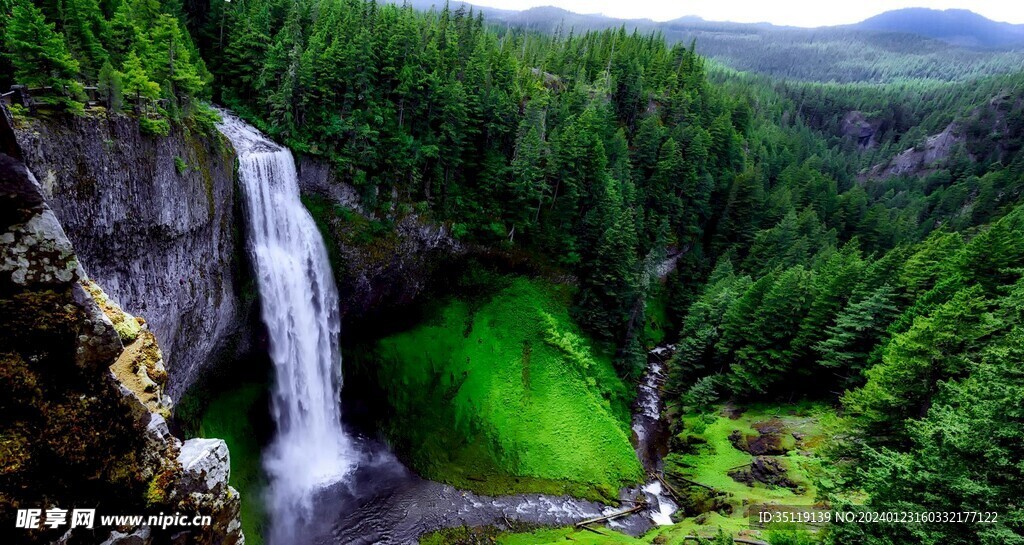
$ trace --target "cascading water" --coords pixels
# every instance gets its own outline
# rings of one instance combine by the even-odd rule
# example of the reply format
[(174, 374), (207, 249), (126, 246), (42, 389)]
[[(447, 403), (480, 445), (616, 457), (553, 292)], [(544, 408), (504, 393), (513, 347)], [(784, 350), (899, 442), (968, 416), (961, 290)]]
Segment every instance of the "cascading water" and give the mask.
[[(671, 356), (675, 349), (674, 345), (656, 347), (649, 352), (647, 370), (639, 386), (638, 393), (635, 403), (632, 428), (636, 436), (636, 452), (643, 465), (652, 475), (660, 473), (662, 464), (660, 449), (665, 445), (666, 424), (660, 417), (664, 404), (661, 395), (661, 389), (666, 377), (664, 372), (665, 362)], [(648, 513), (652, 521), (658, 525), (669, 525), (673, 523), (671, 516), (678, 508), (669, 491), (664, 488), (660, 480), (651, 479), (641, 488), (650, 506)]]
[(248, 243), (257, 276), (263, 318), (269, 333), (270, 355), (275, 367), (275, 383), (272, 389), (272, 410), (278, 433), (264, 455), (264, 465), (270, 479), (268, 503), (271, 517), (271, 539), (273, 543), (297, 543), (297, 528), (310, 517), (313, 493), (342, 477), (355, 467), (355, 451), (342, 428), (340, 411), (341, 357), (339, 346), (340, 320), (337, 293), (323, 240), (313, 220), (300, 201), (296, 170), (292, 154), (237, 118), (223, 111), (219, 130), (231, 140), (239, 159), (239, 175), (248, 221)]

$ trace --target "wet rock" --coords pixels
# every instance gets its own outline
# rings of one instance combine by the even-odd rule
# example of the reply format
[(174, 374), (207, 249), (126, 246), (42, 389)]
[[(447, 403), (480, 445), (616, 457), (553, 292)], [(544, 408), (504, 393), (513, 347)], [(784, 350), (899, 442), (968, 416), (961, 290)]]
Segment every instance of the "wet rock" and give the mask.
[[(470, 250), (452, 236), (445, 226), (428, 223), (412, 213), (398, 214), (383, 220), (374, 216), (366, 210), (352, 187), (335, 178), (326, 164), (309, 157), (300, 157), (298, 164), (299, 186), (304, 196), (312, 195), (325, 199), (332, 205), (345, 210), (346, 217), (330, 216), (318, 219), (326, 224), (325, 242), (332, 254), (332, 267), (339, 293), (339, 303), (343, 317), (357, 317), (361, 320), (409, 305), (425, 291), (442, 268), (453, 263)], [(374, 222), (388, 223), (384, 233), (366, 234)]]
[(151, 541), (151, 529), (147, 526), (143, 526), (129, 533), (119, 532), (113, 530), (108, 538), (99, 545), (148, 545)]
[(793, 449), (793, 443), (792, 436), (786, 436), (784, 423), (776, 418), (767, 421), (755, 423), (753, 426), (758, 433), (754, 435), (744, 435), (738, 430), (734, 430), (728, 438), (735, 448), (755, 456), (772, 455), (784, 455)]
[(736, 420), (740, 418), (745, 413), (746, 409), (741, 407), (737, 407), (730, 404), (727, 404), (722, 410), (722, 415), (732, 420)]
[(733, 510), (728, 501), (728, 497), (726, 493), (692, 485), (682, 482), (672, 484), (681, 495), (679, 507), (679, 512), (688, 517), (693, 517), (715, 512), (727, 515)]
[(788, 469), (783, 461), (769, 456), (757, 456), (752, 463), (748, 466), (730, 471), (729, 476), (734, 480), (752, 486), (758, 483), (773, 487), (782, 487), (794, 489), (799, 486), (787, 477)]
[(117, 357), (122, 350), (122, 345), (119, 337), (112, 323), (88, 293), (76, 282), (70, 288), (74, 302), (83, 312), (83, 328), (78, 336), (76, 348), (76, 362), (79, 366), (88, 368), (109, 366), (111, 360)]
[(182, 474), (176, 485), (178, 491), (185, 491), (193, 489), (212, 491), (219, 485), (227, 483), (230, 470), (229, 452), (226, 443), (219, 439), (205, 439), (198, 438), (186, 440), (182, 445), (177, 459), (182, 468)]
[(363, 214), (367, 213), (362, 206), (360, 197), (354, 187), (335, 178), (328, 164), (307, 155), (298, 155), (296, 164), (299, 175), (299, 182), (300, 190), (305, 194), (315, 194), (323, 196), (337, 204), (357, 211)]
[[(0, 483), (0, 512), (23, 506), (105, 506), (96, 516), (115, 514), (150, 514), (157, 512), (210, 515), (212, 524), (187, 533), (188, 545), (236, 545), (242, 543), (238, 514), (238, 494), (227, 486), (226, 448), (215, 457), (225, 469), (216, 472), (214, 463), (204, 464), (203, 487), (184, 497), (170, 497), (166, 491), (177, 481), (187, 482), (192, 474), (184, 472), (178, 459), (181, 443), (169, 431), (162, 415), (152, 412), (132, 389), (120, 382), (110, 368), (123, 352), (122, 338), (115, 325), (80, 281), (84, 278), (71, 242), (45, 200), (38, 180), (15, 157), (0, 153), (0, 306), (0, 390), (5, 391), (5, 418), (0, 419), (0, 433), (4, 438), (4, 478)], [(21, 532), (14, 541), (29, 544), (56, 542), (130, 544), (167, 543), (168, 530), (141, 526), (108, 533), (109, 529), (77, 529), (70, 534), (61, 528)]]
[(677, 348), (675, 344), (669, 344), (656, 347), (649, 351), (649, 355), (654, 357), (661, 361), (668, 361), (674, 354)]
[(50, 207), (44, 202), (35, 176), (19, 161), (7, 155), (0, 155), (0, 164), (4, 177), (0, 182), (5, 198), (2, 204), (3, 220), (0, 220), (0, 277), (17, 287), (58, 287), (69, 284), (76, 279), (78, 264), (70, 243)]

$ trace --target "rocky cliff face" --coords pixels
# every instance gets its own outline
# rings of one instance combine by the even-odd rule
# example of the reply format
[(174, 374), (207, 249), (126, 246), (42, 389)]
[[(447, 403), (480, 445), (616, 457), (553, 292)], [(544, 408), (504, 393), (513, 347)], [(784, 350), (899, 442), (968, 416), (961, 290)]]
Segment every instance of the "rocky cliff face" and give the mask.
[(909, 148), (892, 158), (889, 162), (875, 166), (864, 176), (866, 179), (881, 180), (897, 176), (920, 176), (929, 174), (942, 164), (952, 153), (956, 145), (966, 142), (960, 126), (954, 123), (947, 126), (943, 132), (929, 137), (918, 146)]
[(363, 208), (355, 189), (333, 177), (328, 166), (308, 157), (300, 157), (297, 163), (300, 188), (326, 240), (338, 289), (342, 315), (349, 320), (399, 308), (412, 302), (424, 292), (441, 267), (465, 255), (469, 249), (452, 237), (445, 227), (420, 221), (414, 214), (404, 214), (389, 218), (377, 218)]
[[(0, 122), (0, 413), (0, 512), (5, 513), (4, 535), (15, 534), (3, 542), (81, 544), (149, 544), (240, 545), (244, 542), (238, 518), (239, 496), (228, 484), (228, 451), (221, 440), (195, 439), (183, 443), (170, 433), (163, 416), (168, 406), (162, 391), (166, 377), (159, 348), (143, 322), (103, 298), (101, 289), (87, 280), (71, 244), (32, 173), (22, 164), (5, 123)], [(160, 527), (143, 522), (114, 526), (102, 524), (102, 515), (155, 515), (162, 513), (210, 516), (209, 525)], [(51, 526), (27, 523), (15, 529), (13, 513), (18, 509), (52, 509), (65, 509), (65, 520)], [(71, 509), (95, 508), (94, 523), (73, 527)]]
[(140, 133), (137, 122), (124, 116), (104, 117), (67, 117), (54, 120), (26, 119), (19, 122), (16, 131), (26, 164), (37, 175), (43, 194), (70, 238), (86, 271), (114, 300), (129, 312), (145, 317), (163, 350), (170, 376), (167, 392), (175, 400), (198, 375), (199, 369), (220, 350), (246, 337), (242, 333), (246, 311), (239, 295), (239, 241), (236, 230), (234, 180), (234, 153), (218, 134), (207, 135), (196, 129), (175, 128), (169, 137), (151, 137)]

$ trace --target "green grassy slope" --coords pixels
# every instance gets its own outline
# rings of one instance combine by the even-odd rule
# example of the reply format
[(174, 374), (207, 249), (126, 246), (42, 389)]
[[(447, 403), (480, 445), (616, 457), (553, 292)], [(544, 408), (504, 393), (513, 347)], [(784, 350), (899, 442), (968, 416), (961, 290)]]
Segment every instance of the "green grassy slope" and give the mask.
[(773, 545), (812, 545), (817, 542), (813, 533), (799, 527), (779, 525), (763, 530), (752, 529), (745, 519), (723, 516), (717, 513), (712, 513), (702, 519), (689, 518), (671, 526), (657, 527), (640, 537), (632, 537), (601, 526), (592, 526), (590, 530), (572, 527), (535, 529), (530, 531), (504, 532), (493, 527), (479, 528), (468, 528), (462, 527), (446, 529), (423, 536), (419, 542), (423, 545), (475, 545), (481, 543), (495, 543), (499, 545), (559, 545), (563, 544), (586, 545), (691, 545), (699, 543), (694, 536), (706, 539), (705, 543), (719, 543), (712, 540), (719, 535), (765, 541)]
[(427, 477), (489, 494), (529, 491), (572, 494), (595, 499), (613, 499), (620, 485), (639, 480), (643, 475), (629, 440), (629, 391), (616, 375), (608, 356), (595, 351), (569, 318), (567, 288), (523, 278), (502, 278), (499, 292), (473, 300), (449, 300), (425, 324), (383, 339), (377, 344), (378, 376), (396, 414), (391, 421), (391, 436), (417, 469)]

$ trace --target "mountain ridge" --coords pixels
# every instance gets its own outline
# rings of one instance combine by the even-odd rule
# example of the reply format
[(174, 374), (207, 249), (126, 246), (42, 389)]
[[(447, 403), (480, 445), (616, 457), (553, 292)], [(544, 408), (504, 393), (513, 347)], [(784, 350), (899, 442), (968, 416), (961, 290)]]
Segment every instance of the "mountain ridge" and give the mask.
[[(401, 0), (413, 8), (422, 11), (447, 9), (454, 11), (461, 9), (482, 13), (490, 24), (552, 34), (624, 28), (626, 32), (658, 33), (671, 43), (695, 44), (696, 52), (730, 69), (797, 81), (876, 84), (910, 80), (963, 81), (1013, 72), (1024, 64), (1024, 41), (1020, 47), (981, 47), (982, 38), (965, 38), (955, 32), (939, 32), (937, 24), (916, 28), (891, 24), (884, 30), (858, 28), (859, 24), (807, 28), (759, 23), (745, 23), (710, 21), (694, 16), (686, 16), (663, 22), (646, 19), (619, 19), (597, 14), (581, 14), (552, 6), (543, 6), (517, 11), (477, 6), (466, 2), (444, 3), (437, 0)], [(1003, 25), (964, 10), (977, 21)], [(927, 30), (936, 37), (921, 35)]]
[(887, 11), (864, 20), (848, 27), (861, 30), (908, 33), (940, 40), (951, 44), (969, 47), (992, 48), (1015, 48), (1024, 47), (1024, 25), (995, 21), (967, 9), (956, 9), (938, 10), (927, 8), (905, 8)]
[[(546, 19), (552, 30), (559, 25), (568, 26), (585, 25), (590, 29), (595, 24), (602, 23), (612, 26), (624, 26), (628, 29), (649, 30), (661, 28), (692, 28), (780, 30), (803, 32), (819, 32), (833, 30), (848, 30), (872, 33), (879, 32), (909, 34), (923, 38), (937, 40), (959, 47), (995, 49), (1024, 47), (1024, 25), (995, 21), (968, 9), (903, 8), (885, 11), (856, 23), (840, 25), (826, 25), (815, 27), (803, 27), (771, 23), (766, 21), (749, 23), (743, 22), (711, 20), (695, 15), (686, 15), (665, 21), (657, 21), (647, 18), (620, 18), (597, 13), (580, 13), (552, 5), (536, 6), (522, 10), (513, 10), (476, 5), (470, 2), (456, 2), (448, 4), (452, 10), (463, 6), (482, 12), (491, 19), (511, 23), (538, 25), (541, 18)], [(432, 0), (412, 0), (409, 4), (416, 9), (427, 10), (431, 8), (442, 9), (445, 4)]]

